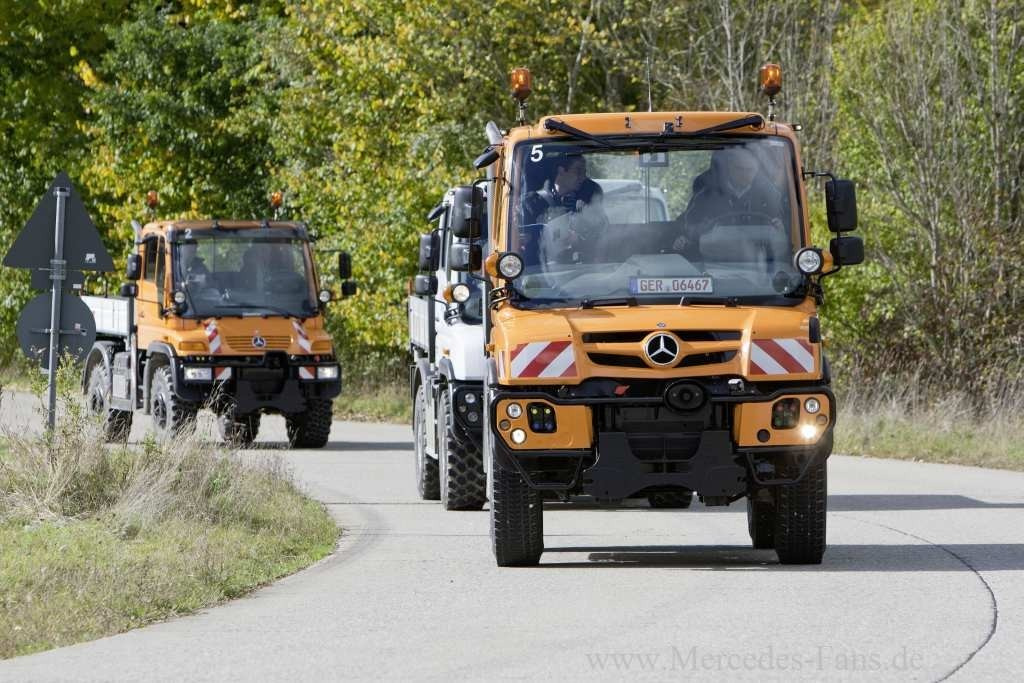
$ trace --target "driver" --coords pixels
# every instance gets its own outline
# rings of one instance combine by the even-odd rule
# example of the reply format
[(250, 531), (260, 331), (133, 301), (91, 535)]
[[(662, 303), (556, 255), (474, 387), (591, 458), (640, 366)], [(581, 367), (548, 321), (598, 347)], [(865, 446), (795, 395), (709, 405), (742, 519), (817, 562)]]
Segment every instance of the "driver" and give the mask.
[(701, 177), (705, 179), (700, 188), (691, 199), (686, 210), (679, 218), (683, 223), (683, 233), (674, 242), (673, 249), (692, 258), (697, 256), (696, 249), (701, 237), (726, 218), (731, 225), (763, 225), (767, 222), (781, 229), (783, 225), (781, 197), (777, 189), (763, 179), (761, 166), (752, 151), (740, 146), (733, 146), (714, 152), (709, 169)]
[(544, 253), (544, 260), (555, 261), (580, 259), (580, 252), (609, 224), (603, 208), (603, 192), (599, 184), (588, 177), (586, 160), (582, 155), (572, 154), (559, 158), (555, 163), (554, 173), (541, 189), (527, 194), (523, 199), (520, 225), (548, 224), (541, 236), (541, 249)]

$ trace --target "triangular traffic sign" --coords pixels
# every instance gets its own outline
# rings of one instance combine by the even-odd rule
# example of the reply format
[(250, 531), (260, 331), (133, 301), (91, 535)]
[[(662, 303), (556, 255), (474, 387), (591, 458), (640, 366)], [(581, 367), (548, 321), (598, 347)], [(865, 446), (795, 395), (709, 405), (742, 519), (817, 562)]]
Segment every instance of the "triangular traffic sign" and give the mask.
[(69, 270), (113, 271), (113, 263), (92, 220), (89, 216), (79, 194), (66, 173), (60, 172), (51, 184), (49, 190), (39, 203), (20, 234), (4, 258), (3, 265), (18, 268), (49, 268), (54, 254), (57, 199), (54, 193), (57, 187), (69, 188), (70, 192), (65, 204), (64, 244), (63, 255)]

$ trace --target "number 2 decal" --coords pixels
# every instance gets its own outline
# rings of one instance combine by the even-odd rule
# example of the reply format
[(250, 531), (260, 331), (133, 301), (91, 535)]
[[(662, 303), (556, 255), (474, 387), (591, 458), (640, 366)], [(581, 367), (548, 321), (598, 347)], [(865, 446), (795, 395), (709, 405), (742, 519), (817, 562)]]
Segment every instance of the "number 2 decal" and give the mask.
[(541, 144), (536, 144), (531, 148), (530, 159), (533, 162), (540, 162), (544, 157), (544, 155)]

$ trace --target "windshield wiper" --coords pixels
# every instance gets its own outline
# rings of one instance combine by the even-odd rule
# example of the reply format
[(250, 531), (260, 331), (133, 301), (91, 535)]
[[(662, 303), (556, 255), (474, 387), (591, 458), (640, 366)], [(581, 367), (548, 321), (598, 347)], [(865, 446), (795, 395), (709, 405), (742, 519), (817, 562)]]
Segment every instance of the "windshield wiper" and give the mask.
[(635, 297), (613, 297), (592, 299), (584, 297), (579, 305), (579, 309), (589, 309), (598, 306), (606, 306), (623, 305), (632, 307), (638, 305)]
[(764, 125), (764, 119), (760, 114), (755, 114), (738, 119), (714, 125), (688, 134), (688, 135), (697, 136), (751, 126), (758, 128)]
[(558, 119), (546, 119), (544, 125), (545, 129), (557, 131), (565, 133), (575, 137), (589, 140), (610, 148), (615, 147), (611, 142), (598, 137), (572, 126)]
[(735, 297), (690, 297), (684, 296), (680, 298), (679, 306), (698, 305), (723, 305), (729, 307), (736, 307), (738, 304), (738, 299)]
[[(306, 313), (296, 314), (287, 309), (271, 305), (237, 302), (239, 303), (221, 304), (216, 305), (217, 310), (225, 308), (232, 309), (238, 309), (242, 308), (251, 309), (264, 309), (280, 315), (288, 317), (305, 318), (312, 317), (313, 313)], [(267, 316), (267, 313), (253, 313), (253, 315)]]

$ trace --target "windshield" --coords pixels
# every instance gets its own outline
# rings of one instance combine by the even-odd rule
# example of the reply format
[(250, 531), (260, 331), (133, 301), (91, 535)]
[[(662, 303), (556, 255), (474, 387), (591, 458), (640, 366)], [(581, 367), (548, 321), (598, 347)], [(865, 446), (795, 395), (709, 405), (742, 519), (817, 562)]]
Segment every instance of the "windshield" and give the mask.
[(515, 154), (508, 249), (523, 257), (524, 273), (514, 281), (515, 302), (530, 305), (576, 305), (605, 298), (634, 297), (638, 303), (679, 302), (683, 296), (692, 301), (734, 299), (739, 302), (792, 304), (790, 297), (803, 291), (804, 280), (791, 263), (794, 253), (803, 243), (792, 150), (785, 138), (720, 136), (681, 141), (643, 140), (628, 143), (618, 139), (612, 148), (574, 140), (519, 145)]
[(186, 293), (186, 317), (237, 316), (252, 315), (285, 315), (293, 317), (310, 317), (317, 313), (311, 266), (305, 241), (296, 239), (251, 237), (241, 233), (199, 235), (194, 239), (186, 239), (175, 244), (175, 285)]

